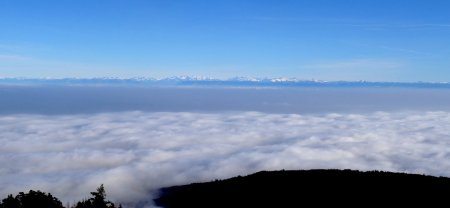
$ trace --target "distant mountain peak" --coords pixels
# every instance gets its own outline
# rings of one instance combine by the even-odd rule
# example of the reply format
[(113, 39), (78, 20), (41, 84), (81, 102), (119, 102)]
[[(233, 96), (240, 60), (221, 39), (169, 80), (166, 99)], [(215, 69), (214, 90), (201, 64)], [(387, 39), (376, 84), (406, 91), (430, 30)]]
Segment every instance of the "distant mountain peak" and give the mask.
[(131, 85), (154, 86), (190, 86), (221, 87), (405, 87), (428, 88), (450, 88), (450, 82), (374, 82), (362, 80), (356, 81), (328, 81), (313, 79), (303, 79), (282, 77), (272, 78), (240, 77), (236, 77), (224, 79), (220, 79), (203, 76), (171, 76), (173, 77), (162, 78), (140, 77), (125, 78), (115, 77), (102, 77), (82, 78), (78, 77), (68, 78), (54, 78), (50, 77), (36, 78), (12, 77), (8, 77), (0, 78), (0, 85), (114, 85)]

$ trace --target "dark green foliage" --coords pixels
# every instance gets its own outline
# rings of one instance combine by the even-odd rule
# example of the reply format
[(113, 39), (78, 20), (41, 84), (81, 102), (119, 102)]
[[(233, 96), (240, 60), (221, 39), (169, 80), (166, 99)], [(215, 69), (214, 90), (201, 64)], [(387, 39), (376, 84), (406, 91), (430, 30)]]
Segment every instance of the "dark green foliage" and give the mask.
[(11, 195), (7, 195), (9, 196), (1, 201), (3, 202), (0, 202), (0, 208), (20, 208), (21, 206), (21, 204), (19, 200), (15, 198)]
[(38, 207), (53, 208), (63, 208), (61, 201), (60, 201), (55, 197), (53, 197), (49, 192), (48, 194), (44, 192), (31, 190), (27, 193), (21, 192), (15, 197), (11, 195), (4, 199), (2, 201), (0, 204), (0, 208), (34, 208)]
[[(115, 208), (115, 207), (114, 203), (111, 202), (106, 200), (106, 193), (103, 184), (99, 187), (98, 187), (96, 192), (91, 192), (92, 197), (89, 199), (78, 202), (74, 207), (75, 208)], [(121, 207), (121, 205), (118, 206)]]
[[(8, 197), (4, 199), (0, 202), (0, 208), (64, 208), (60, 200), (48, 193), (37, 191), (30, 190), (29, 193), (25, 193), (21, 192), (15, 197), (12, 195), (8, 195)], [(116, 208), (114, 203), (106, 200), (106, 193), (103, 184), (99, 187), (98, 187), (96, 192), (91, 192), (92, 198), (88, 199), (77, 202), (73, 208)], [(123, 208), (120, 204), (118, 208)]]
[(89, 208), (93, 207), (92, 202), (89, 200), (85, 200), (77, 202), (75, 206), (73, 207), (76, 208)]

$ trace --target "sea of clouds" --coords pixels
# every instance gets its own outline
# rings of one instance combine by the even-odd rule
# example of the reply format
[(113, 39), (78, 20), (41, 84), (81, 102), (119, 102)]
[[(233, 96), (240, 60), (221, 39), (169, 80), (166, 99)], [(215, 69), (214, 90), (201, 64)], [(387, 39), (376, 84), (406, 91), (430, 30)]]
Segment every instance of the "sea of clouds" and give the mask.
[(409, 111), (353, 113), (296, 114), (268, 113), (246, 111), (236, 112), (156, 112), (129, 111), (119, 112), (58, 115), (20, 114), (0, 115), (0, 197), (31, 189), (50, 192), (65, 202), (72, 202), (85, 198), (101, 184), (105, 185), (110, 200), (130, 205), (137, 202), (150, 203), (160, 187), (219, 179), (248, 174), (262, 170), (331, 168), (369, 170), (380, 170), (427, 174), (438, 176), (450, 176), (450, 111)]

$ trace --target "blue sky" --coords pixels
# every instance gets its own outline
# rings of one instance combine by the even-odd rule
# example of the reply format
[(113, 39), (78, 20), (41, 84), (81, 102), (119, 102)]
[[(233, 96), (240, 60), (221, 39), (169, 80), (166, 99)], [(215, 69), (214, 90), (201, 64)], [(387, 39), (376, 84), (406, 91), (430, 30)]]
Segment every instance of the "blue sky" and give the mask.
[(138, 76), (159, 77), (185, 75), (224, 78), (238, 76), (273, 77), (293, 77), (309, 79), (336, 80), (401, 81), (450, 81), (450, 1), (440, 0), (429, 1), (409, 0), (283, 0), (217, 0), (213, 1), (187, 0), (17, 0), (1, 0), (0, 5), (0, 77), (92, 77), (107, 76), (130, 77)]

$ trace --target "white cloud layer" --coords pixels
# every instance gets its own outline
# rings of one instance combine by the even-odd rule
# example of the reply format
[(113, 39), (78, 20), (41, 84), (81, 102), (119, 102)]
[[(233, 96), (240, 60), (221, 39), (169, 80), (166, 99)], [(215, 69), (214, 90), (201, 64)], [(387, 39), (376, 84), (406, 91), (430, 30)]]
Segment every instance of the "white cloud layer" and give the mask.
[(217, 113), (163, 113), (123, 112), (89, 115), (57, 115), (53, 116), (31, 115), (0, 115), (0, 196), (4, 197), (9, 193), (37, 189), (51, 193), (63, 200), (71, 202), (84, 198), (103, 182), (111, 199), (122, 203), (151, 200), (153, 192), (160, 187), (243, 175), (262, 170), (330, 168), (397, 171), (450, 176), (450, 132), (447, 127), (450, 122), (450, 112), (404, 112), (390, 113), (305, 115), (291, 114), (272, 114), (252, 112)]

